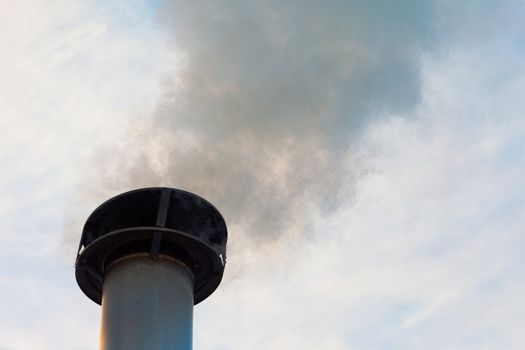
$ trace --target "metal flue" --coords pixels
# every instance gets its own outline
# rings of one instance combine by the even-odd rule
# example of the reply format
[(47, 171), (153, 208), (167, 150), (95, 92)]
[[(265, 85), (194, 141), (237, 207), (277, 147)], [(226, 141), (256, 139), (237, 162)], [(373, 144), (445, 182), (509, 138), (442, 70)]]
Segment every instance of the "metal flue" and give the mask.
[(83, 229), (76, 261), (76, 279), (82, 291), (91, 299), (102, 306), (101, 350), (188, 350), (192, 348), (192, 328), (193, 306), (205, 299), (218, 287), (224, 271), (226, 256), (227, 231), (224, 219), (216, 208), (201, 197), (185, 191), (169, 188), (145, 188), (121, 194), (105, 202), (90, 215)]

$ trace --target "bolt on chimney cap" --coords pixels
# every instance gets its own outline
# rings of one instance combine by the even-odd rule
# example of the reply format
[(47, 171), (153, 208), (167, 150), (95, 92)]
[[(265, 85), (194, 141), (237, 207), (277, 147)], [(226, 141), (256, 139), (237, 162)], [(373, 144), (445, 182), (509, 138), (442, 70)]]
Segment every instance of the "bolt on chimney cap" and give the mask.
[(98, 207), (88, 218), (83, 229), (76, 260), (76, 279), (82, 291), (96, 303), (101, 304), (104, 275), (107, 267), (116, 260), (125, 256), (140, 253), (148, 253), (153, 259), (160, 255), (172, 257), (186, 264), (194, 275), (194, 304), (198, 303), (210, 296), (220, 283), (224, 270), (226, 258), (227, 229), (224, 219), (218, 210), (206, 200), (192, 193), (172, 188), (155, 187), (139, 189), (121, 194), (110, 199)]

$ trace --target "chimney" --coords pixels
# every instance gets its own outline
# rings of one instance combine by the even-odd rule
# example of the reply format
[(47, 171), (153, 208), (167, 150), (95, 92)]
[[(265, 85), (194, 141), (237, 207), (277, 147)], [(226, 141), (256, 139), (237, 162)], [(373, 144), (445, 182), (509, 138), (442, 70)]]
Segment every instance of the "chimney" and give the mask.
[(192, 350), (192, 338), (193, 306), (207, 298), (219, 285), (224, 271), (226, 256), (227, 231), (224, 219), (216, 208), (201, 197), (185, 191), (169, 188), (145, 188), (124, 193), (110, 199), (97, 208), (89, 217), (83, 229), (76, 261), (76, 280), (82, 291), (92, 300), (102, 306), (101, 350)]

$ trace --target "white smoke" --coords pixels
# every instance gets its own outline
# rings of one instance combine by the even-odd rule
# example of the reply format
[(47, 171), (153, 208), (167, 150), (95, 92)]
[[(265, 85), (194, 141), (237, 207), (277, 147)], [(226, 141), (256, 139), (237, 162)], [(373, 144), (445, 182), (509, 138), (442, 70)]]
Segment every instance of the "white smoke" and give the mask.
[(419, 100), (419, 56), (430, 34), (429, 25), (431, 10), (427, 4), (404, 1), (393, 4), (387, 1), (357, 2), (274, 1), (266, 2), (227, 1), (219, 3), (214, 1), (193, 2), (171, 1), (161, 4), (159, 16), (174, 51), (181, 59), (175, 73), (165, 79), (163, 93), (155, 113), (132, 121), (121, 146), (104, 148), (96, 158), (96, 175), (87, 177), (89, 191), (104, 197), (134, 188), (148, 186), (167, 186), (186, 189), (206, 197), (222, 211), (229, 225), (258, 239), (301, 233), (314, 213), (327, 213), (346, 201), (351, 201), (353, 179), (363, 172), (358, 155), (351, 151), (363, 127), (387, 115), (409, 109)]

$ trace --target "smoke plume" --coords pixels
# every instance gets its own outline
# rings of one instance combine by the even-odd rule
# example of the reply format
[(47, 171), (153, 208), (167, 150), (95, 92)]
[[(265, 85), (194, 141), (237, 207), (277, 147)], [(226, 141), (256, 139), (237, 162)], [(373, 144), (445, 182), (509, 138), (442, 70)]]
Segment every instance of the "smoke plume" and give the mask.
[(243, 232), (258, 240), (300, 234), (313, 214), (328, 213), (351, 199), (353, 181), (362, 171), (359, 157), (352, 150), (363, 128), (380, 118), (412, 108), (419, 99), (419, 57), (430, 35), (431, 8), (424, 2), (375, 0), (371, 1), (171, 1), (160, 4), (158, 15), (173, 51), (181, 58), (175, 73), (163, 80), (163, 91), (154, 114), (135, 119), (129, 124), (124, 143), (106, 147), (96, 156), (93, 173), (87, 175), (89, 191), (105, 197), (130, 189), (147, 186), (168, 186), (189, 190), (207, 198), (223, 212), (233, 234)]

